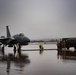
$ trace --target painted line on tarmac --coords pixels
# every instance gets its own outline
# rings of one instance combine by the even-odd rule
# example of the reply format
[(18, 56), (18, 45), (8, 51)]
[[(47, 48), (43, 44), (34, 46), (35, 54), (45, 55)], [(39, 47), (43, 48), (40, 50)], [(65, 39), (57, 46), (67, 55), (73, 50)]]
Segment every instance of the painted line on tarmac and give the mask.
[[(23, 50), (23, 49), (20, 51), (40, 51), (40, 49), (31, 49)], [(56, 50), (58, 49), (44, 49), (44, 51)]]

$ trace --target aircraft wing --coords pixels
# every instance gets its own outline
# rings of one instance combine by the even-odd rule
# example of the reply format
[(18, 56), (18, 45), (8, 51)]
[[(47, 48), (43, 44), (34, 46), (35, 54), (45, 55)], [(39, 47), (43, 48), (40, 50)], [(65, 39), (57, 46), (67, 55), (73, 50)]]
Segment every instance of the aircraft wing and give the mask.
[(0, 42), (2, 43), (3, 41), (7, 41), (9, 39), (7, 38), (0, 38)]
[(17, 41), (13, 38), (0, 38), (0, 42), (3, 44), (8, 44), (12, 42)]

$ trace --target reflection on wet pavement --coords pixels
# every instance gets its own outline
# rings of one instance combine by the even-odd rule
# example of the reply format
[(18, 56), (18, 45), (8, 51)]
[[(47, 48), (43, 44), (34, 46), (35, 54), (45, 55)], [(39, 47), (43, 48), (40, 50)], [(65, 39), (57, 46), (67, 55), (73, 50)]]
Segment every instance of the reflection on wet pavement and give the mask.
[[(42, 50), (42, 51), (41, 53), (38, 49), (38, 51), (23, 51), (21, 52), (25, 54), (22, 54), (22, 57), (19, 57), (19, 55), (15, 56), (15, 57), (11, 54), (6, 55), (8, 56), (4, 56), (4, 57), (3, 59), (1, 55), (0, 57), (0, 75), (76, 75), (76, 60), (74, 60), (75, 56), (74, 55), (75, 53), (68, 51), (64, 52), (66, 51), (49, 50)], [(50, 48), (50, 46), (51, 46), (52, 49), (52, 46), (54, 45), (50, 45), (48, 46), (47, 44), (46, 48), (49, 48)], [(9, 53), (10, 49), (9, 52), (8, 49), (7, 48), (8, 53)], [(7, 58), (9, 57), (9, 59), (5, 59)], [(59, 57), (59, 59), (56, 58)], [(53, 48), (55, 48), (54, 46)], [(31, 59), (31, 63), (30, 61)], [(65, 62), (67, 63), (64, 63)]]
[(9, 75), (10, 70), (11, 66), (12, 61), (13, 62), (16, 68), (17, 67), (21, 69), (18, 71), (23, 71), (23, 69), (25, 66), (26, 65), (30, 63), (30, 61), (27, 54), (21, 54), (21, 57), (16, 56), (15, 58), (13, 54), (7, 54), (9, 55), (1, 56), (0, 57), (0, 62), (7, 64), (6, 71), (8, 75)]
[(57, 55), (58, 60), (59, 58), (69, 60), (76, 60), (76, 51), (66, 50), (58, 50)]

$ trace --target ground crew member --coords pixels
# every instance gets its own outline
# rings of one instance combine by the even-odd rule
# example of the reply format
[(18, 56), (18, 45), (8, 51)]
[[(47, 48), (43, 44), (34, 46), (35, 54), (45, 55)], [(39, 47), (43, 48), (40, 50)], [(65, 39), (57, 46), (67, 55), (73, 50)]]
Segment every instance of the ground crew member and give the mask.
[(40, 54), (42, 54), (44, 49), (42, 45), (40, 44), (39, 46), (40, 50)]

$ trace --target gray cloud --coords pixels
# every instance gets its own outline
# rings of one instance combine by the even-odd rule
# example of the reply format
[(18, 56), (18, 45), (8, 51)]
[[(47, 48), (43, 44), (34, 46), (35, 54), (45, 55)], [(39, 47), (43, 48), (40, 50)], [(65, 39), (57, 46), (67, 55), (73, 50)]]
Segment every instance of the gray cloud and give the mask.
[(0, 35), (1, 35), (5, 33), (5, 26), (8, 25), (10, 26), (11, 32), (13, 34), (21, 32), (25, 33), (24, 34), (32, 39), (45, 38), (55, 38), (60, 37), (58, 38), (63, 37), (74, 37), (76, 36), (75, 31), (76, 33), (75, 27), (76, 29), (76, 1), (74, 0), (6, 0), (8, 1), (4, 0), (0, 0)]

